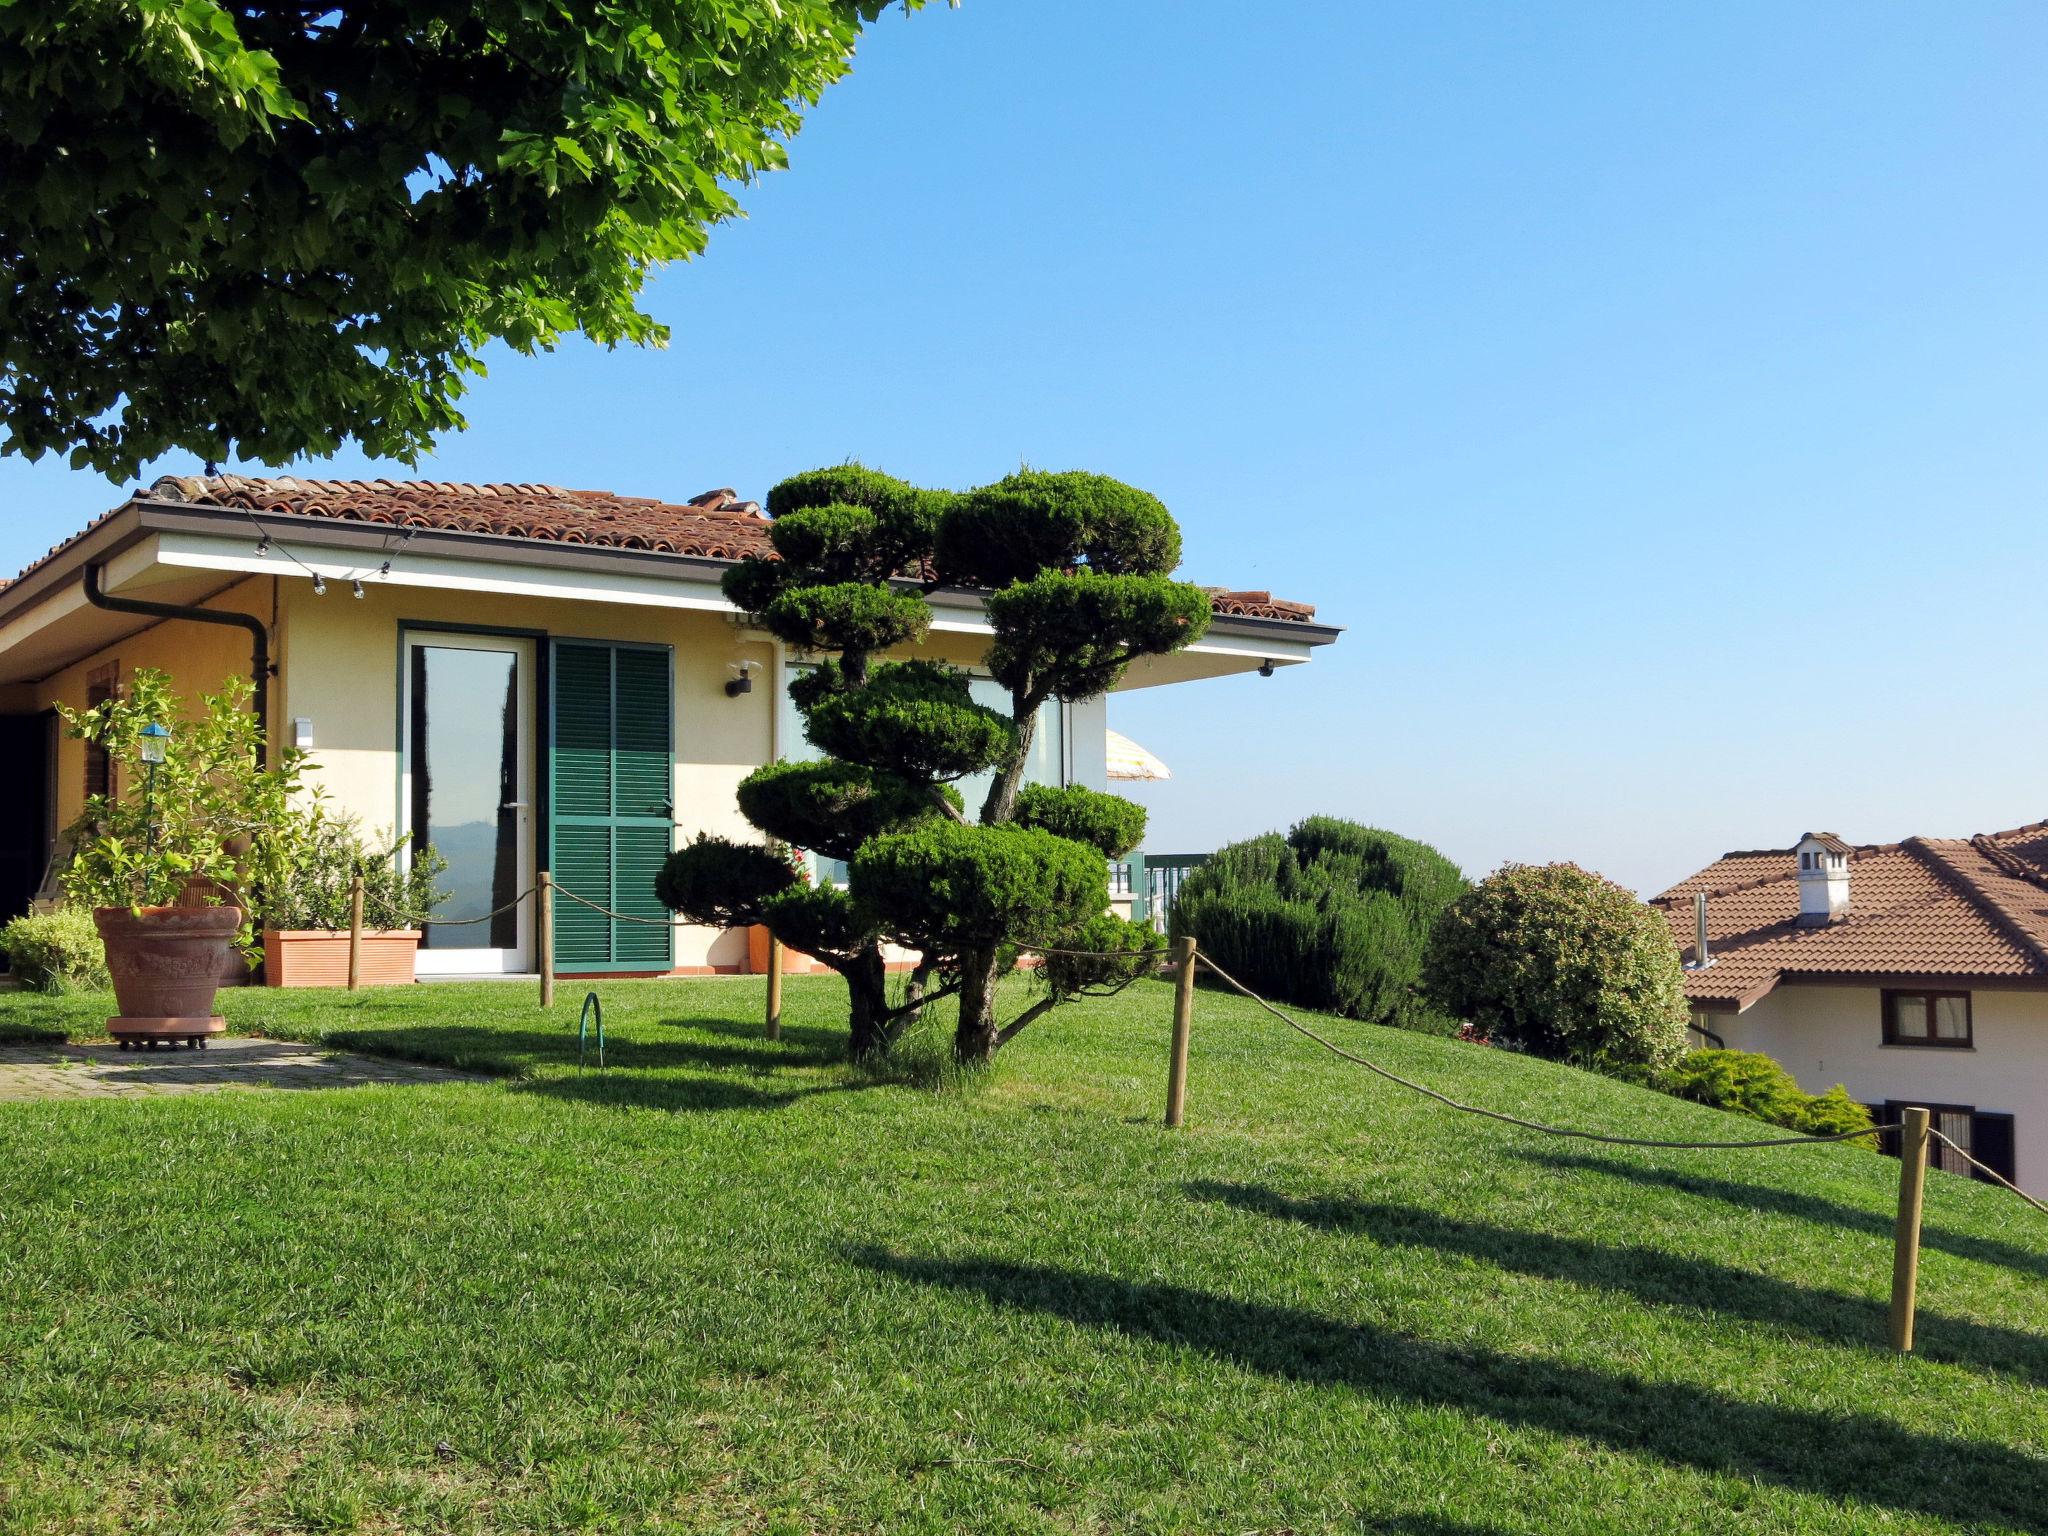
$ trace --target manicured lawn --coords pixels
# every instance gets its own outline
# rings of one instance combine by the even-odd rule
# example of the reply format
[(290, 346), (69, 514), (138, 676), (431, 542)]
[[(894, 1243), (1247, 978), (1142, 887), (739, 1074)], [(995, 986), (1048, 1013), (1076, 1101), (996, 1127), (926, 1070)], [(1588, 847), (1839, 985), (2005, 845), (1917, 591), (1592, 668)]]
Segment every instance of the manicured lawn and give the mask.
[[(795, 980), (784, 1041), (758, 1039), (759, 982), (604, 983), (611, 1066), (576, 1070), (573, 989), (544, 1017), (525, 986), (424, 987), (363, 994), (228, 994), (236, 1026), (509, 1072), (487, 1083), (0, 1106), (0, 1531), (1361, 1532), (2048, 1531), (2048, 1222), (1988, 1187), (1932, 1177), (1919, 1359), (1883, 1349), (1895, 1164), (1845, 1148), (1658, 1154), (1551, 1141), (1409, 1099), (1213, 993), (1199, 999), (1188, 1131), (1158, 1128), (1169, 991), (1156, 983), (1035, 1025), (985, 1082), (939, 1092), (855, 1075), (836, 1064), (835, 983)], [(1478, 1101), (1628, 1134), (1744, 1135), (1754, 1124), (1479, 1047), (1330, 1023), (1339, 1038)], [(4, 998), (0, 1023), (103, 1017), (105, 1001)]]

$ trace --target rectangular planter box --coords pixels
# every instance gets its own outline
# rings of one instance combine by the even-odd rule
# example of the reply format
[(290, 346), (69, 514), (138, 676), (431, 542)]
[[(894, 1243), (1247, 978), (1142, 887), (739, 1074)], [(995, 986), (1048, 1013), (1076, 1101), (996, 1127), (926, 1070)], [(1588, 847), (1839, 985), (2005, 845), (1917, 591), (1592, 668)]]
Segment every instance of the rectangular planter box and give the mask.
[[(266, 984), (275, 987), (345, 987), (348, 979), (349, 933), (319, 930), (265, 930), (263, 937)], [(361, 946), (361, 983), (366, 986), (409, 984), (415, 980), (415, 959), (420, 937), (419, 930), (364, 931)]]

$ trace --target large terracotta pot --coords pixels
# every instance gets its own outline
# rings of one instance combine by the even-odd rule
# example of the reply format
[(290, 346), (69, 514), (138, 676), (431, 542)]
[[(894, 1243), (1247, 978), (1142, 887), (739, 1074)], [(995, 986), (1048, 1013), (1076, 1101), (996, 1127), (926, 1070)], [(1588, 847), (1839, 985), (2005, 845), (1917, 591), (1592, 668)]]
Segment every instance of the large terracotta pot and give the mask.
[(94, 918), (103, 942), (121, 1014), (109, 1021), (110, 1032), (121, 1042), (183, 1039), (194, 1044), (225, 1029), (224, 1021), (212, 1013), (215, 995), (243, 914), (233, 906), (173, 906), (135, 908), (95, 908)]
[[(267, 930), (263, 933), (265, 982), (272, 987), (345, 987), (348, 979), (349, 933), (324, 930)], [(419, 930), (365, 930), (362, 935), (360, 980), (364, 986), (403, 985), (414, 982), (416, 954), (421, 935)]]
[[(765, 925), (753, 925), (748, 928), (749, 974), (767, 974), (772, 934)], [(813, 963), (810, 957), (785, 946), (782, 950), (782, 969), (785, 974), (804, 974), (810, 971)]]

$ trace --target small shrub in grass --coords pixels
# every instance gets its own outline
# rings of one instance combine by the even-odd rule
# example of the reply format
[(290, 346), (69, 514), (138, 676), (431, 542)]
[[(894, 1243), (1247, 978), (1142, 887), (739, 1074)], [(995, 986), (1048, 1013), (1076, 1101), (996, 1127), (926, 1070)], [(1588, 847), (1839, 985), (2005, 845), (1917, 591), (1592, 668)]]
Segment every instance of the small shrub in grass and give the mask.
[[(1820, 1136), (1870, 1130), (1873, 1124), (1867, 1109), (1838, 1084), (1819, 1096), (1805, 1093), (1786, 1069), (1768, 1055), (1725, 1049), (1691, 1051), (1670, 1068), (1649, 1078), (1650, 1085), (1681, 1098), (1739, 1113), (1803, 1134)], [(1875, 1147), (1875, 1137), (1857, 1138), (1855, 1144)]]
[(1460, 870), (1428, 845), (1337, 818), (1312, 816), (1284, 835), (1273, 833), (1224, 847), (1186, 878), (1175, 900), (1171, 924), (1175, 935), (1193, 934), (1204, 950), (1246, 985), (1268, 997), (1378, 1023), (1450, 1034), (1457, 1026), (1422, 999), (1416, 987), (1427, 934), (1437, 915), (1466, 885)]
[(105, 989), (110, 985), (103, 946), (90, 912), (81, 907), (63, 906), (51, 912), (16, 917), (0, 929), (0, 950), (5, 950), (17, 979), (30, 990), (52, 994)]
[(1687, 1018), (1679, 960), (1662, 917), (1617, 885), (1571, 864), (1506, 866), (1451, 902), (1432, 929), (1421, 975), (1424, 990), (1443, 1011), (1477, 1026), (1495, 1043), (1601, 1072), (1664, 1068), (1685, 1053)]

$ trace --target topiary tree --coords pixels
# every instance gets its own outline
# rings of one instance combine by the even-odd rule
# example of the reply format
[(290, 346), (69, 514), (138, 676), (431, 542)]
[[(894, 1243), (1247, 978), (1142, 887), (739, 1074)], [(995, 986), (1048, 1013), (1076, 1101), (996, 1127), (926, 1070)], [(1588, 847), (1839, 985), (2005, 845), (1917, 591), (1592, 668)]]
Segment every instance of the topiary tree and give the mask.
[(1686, 1050), (1687, 1013), (1677, 955), (1663, 919), (1623, 888), (1571, 864), (1510, 865), (1494, 873), (1451, 903), (1437, 921), (1424, 954), (1423, 990), (1439, 1008), (1478, 1027), (1496, 1043), (1594, 1070), (1668, 1066)]
[[(1138, 845), (1145, 815), (1131, 803), (1084, 788), (1023, 785), (1039, 712), (1050, 701), (1088, 699), (1115, 686), (1133, 659), (1179, 650), (1207, 628), (1207, 594), (1167, 576), (1180, 557), (1178, 529), (1157, 499), (1102, 475), (1026, 471), (960, 497), (923, 490), (854, 464), (792, 476), (769, 493), (774, 558), (745, 560), (726, 575), (725, 591), (759, 626), (823, 661), (789, 689), (822, 761), (770, 764), (741, 785), (742, 814), (769, 836), (849, 863), (849, 887), (809, 889), (733, 844), (703, 839), (672, 856), (661, 890), (671, 907), (698, 922), (764, 922), (780, 939), (835, 968), (849, 981), (855, 1055), (884, 1047), (936, 996), (959, 996), (958, 1058), (982, 1063), (1019, 1030), (1067, 997), (1121, 985), (1150, 968), (1161, 941), (1148, 929), (1107, 915), (1103, 864)], [(936, 661), (876, 659), (923, 639), (932, 619), (924, 594), (939, 585), (985, 588), (993, 636), (983, 663), (1009, 696), (1007, 710), (976, 703), (963, 670)], [(1006, 1025), (996, 1020), (996, 983), (1018, 958), (1018, 939), (1082, 949), (1140, 951), (1104, 960), (1056, 957), (1041, 967), (1042, 995)], [(901, 1003), (886, 997), (884, 944), (900, 944), (917, 956)], [(984, 772), (992, 778), (981, 805), (967, 806), (953, 784)]]
[(1421, 997), (1418, 986), (1424, 945), (1438, 913), (1468, 886), (1457, 866), (1426, 844), (1334, 817), (1311, 817), (1284, 836), (1276, 833), (1225, 846), (1184, 879), (1170, 917), (1174, 935), (1192, 934), (1222, 966), (1255, 990), (1272, 997), (1381, 1024), (1449, 1032), (1456, 1028)]

